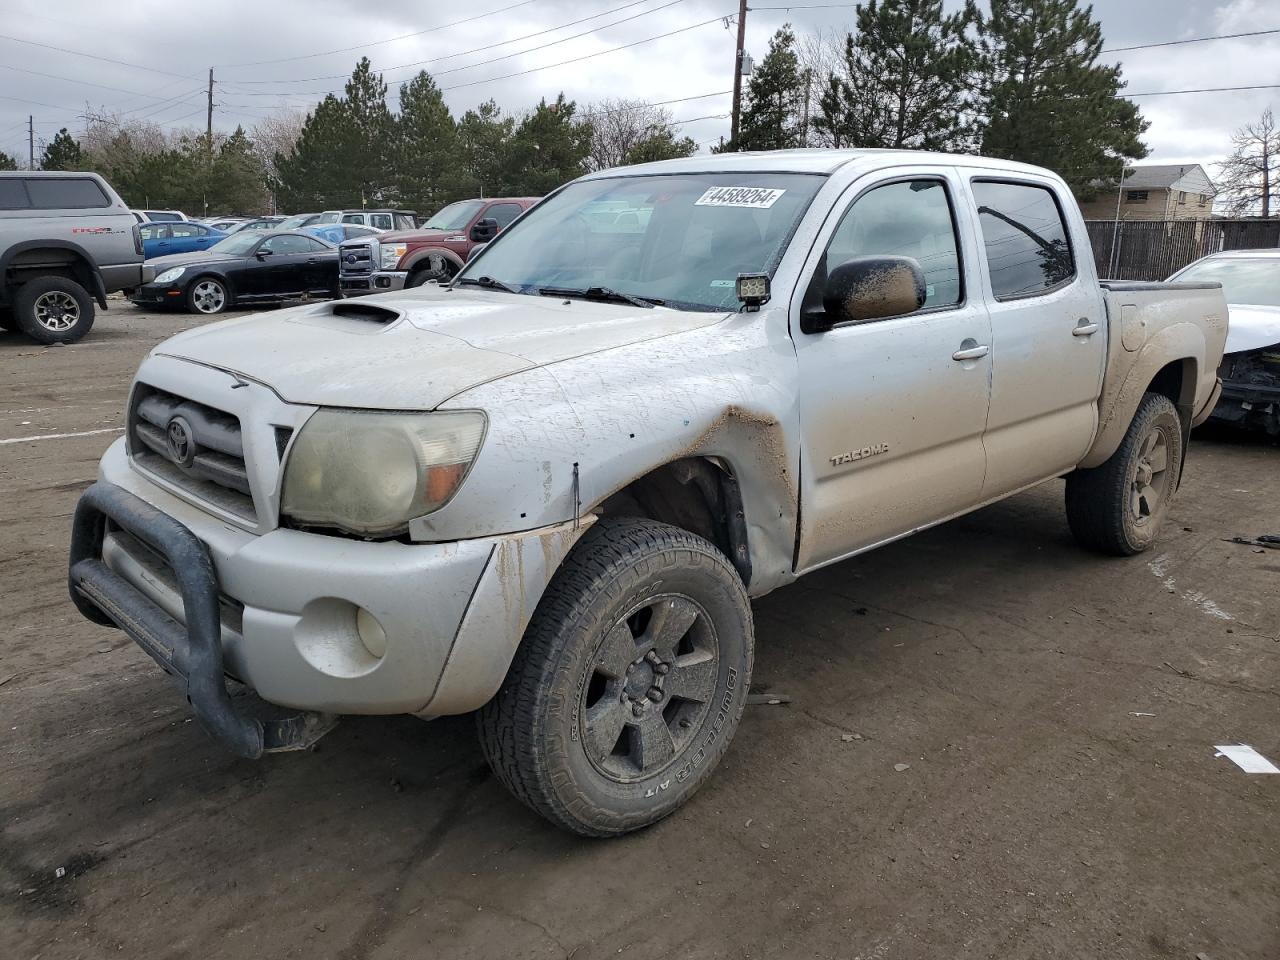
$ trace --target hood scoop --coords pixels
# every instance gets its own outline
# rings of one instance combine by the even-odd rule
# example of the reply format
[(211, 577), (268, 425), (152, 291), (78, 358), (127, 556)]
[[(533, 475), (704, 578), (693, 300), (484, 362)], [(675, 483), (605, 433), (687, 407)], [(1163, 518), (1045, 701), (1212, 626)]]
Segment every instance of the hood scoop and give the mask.
[(290, 322), (356, 334), (380, 332), (405, 316), (401, 311), (359, 300), (340, 300), (325, 303), (313, 311), (298, 314), (289, 318)]

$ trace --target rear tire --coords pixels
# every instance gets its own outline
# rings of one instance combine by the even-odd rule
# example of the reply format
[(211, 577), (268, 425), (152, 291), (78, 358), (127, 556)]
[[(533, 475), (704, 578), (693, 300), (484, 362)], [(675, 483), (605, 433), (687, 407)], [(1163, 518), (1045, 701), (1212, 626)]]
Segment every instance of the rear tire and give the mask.
[(95, 317), (95, 306), (89, 294), (78, 282), (62, 277), (50, 276), (33, 279), (19, 287), (13, 299), (13, 311), (17, 327), (28, 337), (40, 344), (72, 343), (86, 335), (92, 327)]
[(1066, 507), (1069, 526), (1078, 543), (1093, 550), (1117, 556), (1130, 556), (1148, 549), (1154, 541), (1165, 518), (1172, 495), (1176, 490), (1184, 455), (1182, 423), (1174, 404), (1162, 394), (1146, 393), (1117, 451), (1098, 468), (1076, 470), (1066, 478)]
[(558, 826), (585, 836), (611, 836), (642, 828), (674, 812), (701, 787), (729, 746), (746, 702), (754, 653), (751, 608), (740, 578), (725, 556), (707, 541), (682, 529), (648, 520), (604, 518), (584, 535), (556, 574), (536, 610), (499, 692), (478, 714), (479, 739), (494, 773), (518, 799)]

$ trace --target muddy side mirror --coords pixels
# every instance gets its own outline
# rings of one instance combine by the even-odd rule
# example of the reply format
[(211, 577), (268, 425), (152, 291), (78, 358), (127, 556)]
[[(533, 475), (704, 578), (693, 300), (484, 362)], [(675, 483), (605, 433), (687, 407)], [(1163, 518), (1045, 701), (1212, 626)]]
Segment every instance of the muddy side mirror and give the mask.
[(926, 282), (920, 265), (914, 258), (888, 255), (856, 257), (831, 270), (824, 285), (821, 312), (815, 310), (806, 316), (805, 332), (819, 332), (843, 323), (857, 323), (909, 314), (921, 308), (926, 300)]

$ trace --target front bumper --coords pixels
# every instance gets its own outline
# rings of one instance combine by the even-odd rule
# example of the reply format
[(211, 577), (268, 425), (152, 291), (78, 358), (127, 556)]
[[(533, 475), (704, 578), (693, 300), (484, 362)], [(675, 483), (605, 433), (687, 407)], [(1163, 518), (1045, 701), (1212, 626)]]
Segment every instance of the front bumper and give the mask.
[(343, 297), (352, 297), (403, 289), (408, 275), (407, 271), (378, 271), (371, 274), (347, 277), (340, 275), (339, 284)]
[[(86, 618), (119, 626), (181, 683), (199, 718), (215, 736), (240, 756), (254, 756), (315, 729), (319, 715), (416, 713), (423, 716), (462, 713), (481, 707), (501, 685), (516, 647), (550, 577), (588, 522), (505, 536), (444, 543), (367, 542), (283, 528), (256, 535), (220, 519), (154, 485), (132, 468), (120, 439), (103, 456), (98, 482), (86, 492), (78, 509), (70, 567), (71, 596)], [(223, 674), (244, 682), (267, 702), (306, 712), (286, 729), (255, 728), (228, 710)], [(361, 632), (373, 620), (383, 634), (385, 650), (377, 656)]]
[(1223, 375), (1221, 396), (1212, 410), (1212, 415), (1215, 420), (1241, 425), (1260, 420), (1273, 432), (1280, 432), (1280, 344), (1265, 349), (1227, 355), (1221, 367)]
[[(159, 284), (148, 282), (133, 289), (127, 298), (132, 302), (139, 305), (161, 305), (166, 304), (181, 305), (183, 292), (181, 287), (177, 283)], [(148, 268), (153, 272), (155, 268)]]

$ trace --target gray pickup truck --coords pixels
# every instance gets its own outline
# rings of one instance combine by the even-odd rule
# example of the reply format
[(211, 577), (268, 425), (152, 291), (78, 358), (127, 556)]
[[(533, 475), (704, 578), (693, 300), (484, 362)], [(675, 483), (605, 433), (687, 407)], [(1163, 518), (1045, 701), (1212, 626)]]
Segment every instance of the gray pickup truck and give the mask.
[[(812, 151), (707, 155), (592, 174), (554, 192), (503, 231), (448, 284), (296, 308), (187, 331), (157, 346), (137, 371), (124, 436), (110, 447), (76, 512), (69, 568), (72, 599), (88, 619), (121, 627), (173, 676), (205, 727), (241, 757), (306, 746), (340, 714), (477, 714), (482, 746), (498, 777), (527, 805), (568, 830), (595, 836), (632, 831), (672, 812), (704, 783), (734, 737), (750, 687), (755, 638), (750, 600), (826, 566), (1064, 475), (1066, 516), (1078, 542), (1102, 554), (1131, 556), (1152, 546), (1180, 483), (1190, 429), (1214, 408), (1228, 312), (1219, 284), (1099, 284), (1081, 212), (1061, 178), (1043, 169), (979, 157), (891, 151)], [(261, 721), (227, 695), (228, 674), (296, 715)]]
[(91, 329), (95, 316), (94, 302), (106, 310), (106, 294), (132, 288), (146, 281), (143, 251), (137, 220), (124, 202), (100, 176), (89, 172), (0, 172), (0, 325), (15, 327), (41, 344), (68, 343), (82, 338)]

